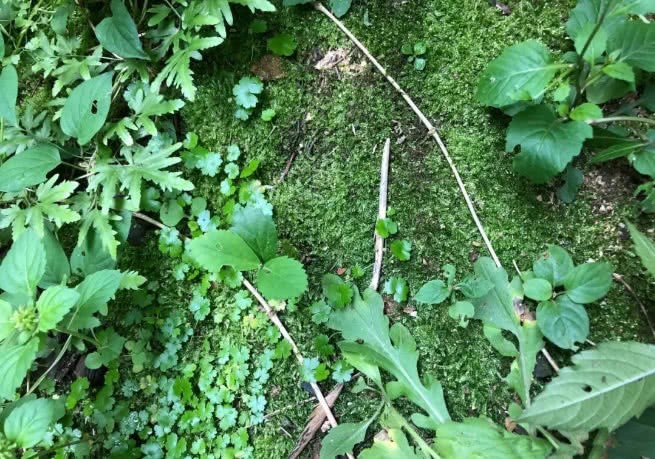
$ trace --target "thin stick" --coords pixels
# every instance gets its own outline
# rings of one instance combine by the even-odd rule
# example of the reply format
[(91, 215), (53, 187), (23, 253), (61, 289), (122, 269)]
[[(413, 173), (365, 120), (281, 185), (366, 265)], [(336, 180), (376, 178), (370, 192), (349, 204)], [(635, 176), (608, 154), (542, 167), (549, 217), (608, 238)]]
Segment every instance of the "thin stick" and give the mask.
[(428, 130), (428, 134), (432, 136), (437, 143), (441, 151), (448, 163), (461, 191), (473, 220), (475, 223), (479, 232), (482, 237), (489, 252), (496, 265), (500, 267), (501, 264), (480, 220), (478, 216), (473, 203), (467, 191), (459, 173), (445, 145), (436, 129), (428, 119), (408, 95), (392, 77), (388, 74), (386, 70), (360, 41), (351, 33), (347, 27), (319, 2), (315, 2), (314, 7), (329, 18), (337, 25), (371, 62), (377, 69), (398, 92)]
[(133, 215), (135, 217), (151, 224), (161, 229), (168, 229), (170, 228), (160, 222), (146, 215), (139, 212), (134, 212)]
[[(387, 206), (388, 184), (388, 176), (390, 157), (390, 139), (386, 139), (383, 151), (381, 165), (379, 195), (379, 200), (378, 219), (382, 219), (386, 218)], [(378, 289), (382, 266), (384, 251), (384, 239), (374, 231), (375, 247), (375, 258), (370, 288), (374, 290)]]
[[(275, 312), (261, 295), (249, 281), (244, 279), (242, 283), (257, 300), (269, 318), (277, 327), (286, 341), (289, 343), (296, 358), (301, 365), (304, 363), (304, 358), (301, 353), (295, 342), (282, 323)], [(319, 403), (324, 412), (331, 427), (336, 427), (338, 424), (319, 386), (314, 381), (310, 384)], [(348, 458), (354, 458), (349, 453)]]
[(629, 284), (624, 280), (623, 276), (617, 273), (613, 273), (613, 278), (624, 286), (627, 291), (633, 295), (646, 319), (648, 325), (654, 337), (655, 337), (655, 328), (651, 320), (646, 308)]
[[(479, 232), (492, 259), (497, 266), (502, 267), (501, 263), (483, 226), (472, 201), (468, 193), (458, 170), (437, 130), (405, 91), (400, 86), (393, 77), (390, 76), (385, 69), (370, 52), (344, 24), (319, 2), (315, 2), (314, 7), (334, 22), (337, 26), (359, 49), (376, 68), (397, 91), (428, 130), (428, 134), (432, 136), (438, 145), (450, 168), (457, 182), (459, 188), (464, 198), (471, 216)], [(541, 351), (556, 371), (560, 370), (548, 352), (545, 348)]]

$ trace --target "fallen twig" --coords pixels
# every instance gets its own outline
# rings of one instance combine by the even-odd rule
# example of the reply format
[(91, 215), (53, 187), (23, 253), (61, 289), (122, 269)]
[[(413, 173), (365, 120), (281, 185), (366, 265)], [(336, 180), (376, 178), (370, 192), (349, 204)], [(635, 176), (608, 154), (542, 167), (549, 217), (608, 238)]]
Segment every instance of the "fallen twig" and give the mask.
[[(378, 219), (386, 219), (388, 187), (388, 174), (390, 158), (390, 139), (386, 139), (383, 151), (380, 176), (379, 197)], [(370, 286), (371, 289), (376, 290), (378, 289), (382, 266), (384, 251), (384, 240), (374, 229), (375, 247), (375, 258)]]
[[(429, 120), (409, 96), (371, 53), (343, 23), (333, 15), (333, 14), (318, 1), (313, 4), (316, 9), (325, 15), (336, 24), (339, 29), (355, 44), (366, 57), (396, 90), (402, 97), (408, 105), (427, 129), (429, 134), (436, 141), (456, 180), (461, 193), (465, 201), (471, 216), (481, 236), (490, 255), (497, 266), (502, 267), (501, 263), (483, 226), (458, 170), (436, 128)], [(554, 360), (545, 348), (541, 352), (557, 372), (559, 369)]]
[(648, 325), (654, 337), (655, 337), (655, 327), (652, 322), (649, 315), (647, 310), (643, 303), (642, 303), (636, 293), (631, 287), (619, 273), (613, 273), (613, 278), (624, 286), (627, 291), (632, 294), (639, 306), (641, 310), (644, 315)]

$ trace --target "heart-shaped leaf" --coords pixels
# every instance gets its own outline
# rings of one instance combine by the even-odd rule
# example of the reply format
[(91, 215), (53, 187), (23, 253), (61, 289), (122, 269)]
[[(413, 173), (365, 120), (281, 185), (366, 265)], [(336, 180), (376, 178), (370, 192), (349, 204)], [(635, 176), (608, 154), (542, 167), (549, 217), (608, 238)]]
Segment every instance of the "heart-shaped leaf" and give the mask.
[(107, 118), (111, 102), (112, 84), (113, 74), (109, 72), (85, 81), (79, 85), (71, 92), (64, 105), (60, 122), (62, 131), (69, 136), (75, 137), (80, 145), (86, 145), (103, 126)]

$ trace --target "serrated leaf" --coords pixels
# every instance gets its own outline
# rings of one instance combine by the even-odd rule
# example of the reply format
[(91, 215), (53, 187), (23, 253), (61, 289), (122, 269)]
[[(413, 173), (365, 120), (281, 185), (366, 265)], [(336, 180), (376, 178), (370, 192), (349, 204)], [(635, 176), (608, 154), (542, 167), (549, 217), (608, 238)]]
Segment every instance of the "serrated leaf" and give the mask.
[(129, 13), (122, 0), (112, 0), (111, 5), (112, 16), (107, 17), (100, 22), (95, 29), (95, 33), (98, 40), (103, 47), (109, 51), (123, 58), (148, 59), (148, 57), (143, 50), (136, 25)]
[(383, 291), (385, 294), (392, 295), (394, 300), (399, 303), (403, 303), (407, 301), (409, 293), (409, 287), (407, 281), (403, 278), (393, 276), (384, 283)]
[(534, 400), (531, 406), (524, 411), (517, 421), (540, 425), (550, 428), (567, 431), (591, 431), (599, 428), (616, 429), (633, 417), (638, 416), (649, 406), (655, 403), (655, 346), (634, 342), (608, 342), (600, 344), (593, 349), (572, 356), (573, 366), (564, 368), (559, 373)]
[(11, 304), (1, 299), (0, 300), (0, 342), (1, 342), (9, 337), (14, 333), (15, 329), (14, 323), (12, 320), (12, 316), (14, 312), (14, 309)]
[(613, 53), (617, 55), (617, 61), (626, 63), (633, 67), (642, 69), (648, 72), (655, 72), (655, 24), (646, 24), (639, 20), (628, 20), (618, 25), (613, 31), (608, 40), (608, 53)]
[(67, 324), (67, 328), (74, 331), (81, 329), (95, 328), (100, 324), (99, 320), (95, 317), (96, 312), (106, 316), (108, 311), (107, 304), (114, 296), (118, 290), (123, 276), (121, 272), (116, 270), (103, 270), (94, 273), (87, 277), (79, 284), (75, 288), (80, 295), (74, 307), (74, 309), (66, 318), (64, 322)]
[(390, 218), (386, 218), (382, 219), (377, 219), (375, 229), (377, 235), (383, 238), (387, 238), (390, 235), (396, 234), (398, 230), (397, 224)]
[(322, 291), (328, 302), (332, 306), (338, 308), (343, 308), (351, 303), (353, 296), (353, 288), (338, 276), (333, 274), (324, 274), (321, 280)]
[(0, 379), (0, 400), (8, 400), (13, 399), (14, 393), (22, 383), (36, 356), (39, 346), (39, 338), (33, 338), (25, 344), (19, 345), (10, 345), (6, 343), (0, 347), (0, 351), (2, 356), (0, 360), (0, 374), (4, 375)]
[[(396, 323), (389, 330), (389, 320), (384, 314), (384, 306), (382, 298), (378, 293), (368, 289), (361, 298), (357, 291), (352, 306), (333, 312), (328, 323), (330, 328), (340, 331), (346, 341), (338, 344), (351, 365), (368, 374), (377, 366), (387, 371), (397, 379), (393, 382), (394, 394), (405, 396), (424, 411), (430, 417), (425, 417), (422, 427), (433, 429), (440, 423), (450, 419), (443, 397), (443, 391), (441, 385), (431, 378), (424, 378), (425, 385), (419, 376), (417, 368), (418, 356), (414, 339), (402, 324)], [(362, 344), (356, 342), (361, 340)]]
[(410, 259), (412, 246), (410, 241), (404, 240), (397, 240), (392, 242), (391, 247), (391, 251), (395, 258), (401, 261), (406, 261)]
[[(292, 56), (297, 48), (297, 43), (295, 39), (292, 35), (286, 33), (282, 33), (272, 37), (267, 40), (267, 46), (270, 51), (275, 54), (281, 56)], [(244, 106), (246, 108), (250, 107)]]
[(113, 74), (108, 72), (85, 81), (78, 85), (71, 93), (65, 101), (62, 111), (60, 123), (62, 131), (66, 134), (77, 139), (80, 145), (86, 145), (103, 126), (107, 118), (111, 102), (112, 84)]
[(655, 277), (655, 244), (641, 232), (632, 224), (628, 222), (627, 224), (630, 234), (635, 246), (635, 251), (640, 258), (644, 266), (653, 277)]
[(257, 287), (267, 299), (280, 300), (285, 300), (301, 296), (307, 288), (308, 283), (307, 276), (301, 263), (296, 260), (285, 256), (272, 259), (266, 262), (257, 274), (256, 283)]
[(256, 269), (260, 266), (260, 260), (254, 252), (239, 235), (231, 231), (211, 231), (189, 242), (186, 247), (187, 253), (192, 260), (206, 270), (212, 272), (219, 272), (223, 266), (230, 266), (239, 271), (248, 271)]
[(249, 109), (253, 108), (257, 105), (258, 101), (257, 95), (263, 91), (263, 83), (257, 77), (242, 77), (232, 91), (237, 104), (245, 109)]
[(233, 213), (231, 230), (243, 238), (243, 239), (256, 254), (265, 262), (276, 256), (278, 241), (277, 230), (271, 215), (264, 214), (262, 210), (253, 206), (248, 206), (244, 207), (237, 207)]
[(0, 165), (0, 191), (5, 192), (19, 192), (24, 190), (25, 188), (45, 181), (47, 174), (60, 164), (60, 159), (59, 154), (56, 148), (50, 145), (41, 144), (30, 148), (20, 153), (13, 156)]
[(373, 446), (362, 451), (357, 459), (425, 459), (429, 457), (416, 451), (414, 447), (410, 445), (402, 430), (396, 429), (387, 429), (388, 439), (382, 439), (374, 438)]
[(43, 291), (37, 301), (36, 306), (38, 313), (38, 329), (42, 332), (47, 332), (55, 328), (57, 325), (78, 301), (80, 294), (75, 290), (59, 285), (49, 287)]
[(35, 233), (30, 230), (26, 230), (13, 244), (5, 256), (0, 265), (0, 288), (11, 295), (19, 298), (26, 303), (30, 302), (34, 297), (37, 287), (45, 271), (46, 263), (46, 256), (44, 246)]
[(55, 420), (55, 403), (53, 400), (41, 399), (29, 400), (13, 410), (5, 420), (4, 425), (4, 432), (7, 439), (21, 448), (30, 448), (35, 446), (41, 442), (45, 437)]
[(335, 459), (337, 456), (352, 452), (356, 445), (364, 441), (367, 430), (373, 419), (373, 417), (365, 421), (357, 423), (343, 423), (332, 428), (321, 442), (320, 459)]
[(450, 294), (450, 290), (442, 280), (432, 280), (422, 286), (414, 298), (416, 302), (430, 305), (439, 304), (446, 300)]
[(88, 354), (85, 360), (85, 365), (90, 369), (97, 369), (103, 366), (107, 366), (113, 361), (119, 357), (126, 341), (126, 339), (115, 332), (112, 328), (105, 330), (103, 330), (97, 334), (97, 339), (100, 345), (95, 352)]
[(509, 432), (493, 424), (492, 420), (483, 417), (479, 418), (466, 418), (462, 423), (448, 422), (437, 427), (437, 437), (434, 443), (434, 447), (442, 459), (454, 459), (478, 457), (488, 459), (542, 459), (548, 456), (553, 447), (546, 440), (534, 438), (526, 435), (520, 435)]
[(549, 244), (545, 253), (533, 263), (533, 271), (535, 275), (540, 278), (545, 279), (553, 285), (557, 287), (563, 285), (564, 280), (574, 267), (573, 261), (566, 250), (558, 246)]
[(573, 302), (584, 304), (591, 303), (600, 299), (606, 295), (610, 288), (612, 283), (612, 276), (613, 268), (609, 263), (595, 262), (577, 266), (568, 274), (564, 281), (564, 285), (567, 294)]
[(586, 340), (589, 333), (589, 319), (584, 306), (574, 302), (566, 295), (559, 295), (555, 301), (551, 300), (545, 301), (539, 304), (536, 312), (537, 316), (537, 323), (543, 335), (560, 348), (576, 350), (575, 342), (582, 343)]
[(514, 169), (519, 173), (527, 177), (536, 183), (545, 183), (564, 170), (574, 157), (579, 156), (584, 140), (593, 136), (592, 128), (588, 124), (578, 121), (565, 122), (560, 120), (550, 107), (542, 104), (528, 108), (515, 116), (510, 124), (507, 132), (506, 151), (511, 152), (518, 146), (522, 147), (520, 153), (513, 158)]
[(99, 271), (107, 269), (112, 270), (116, 265), (116, 260), (112, 258), (108, 251), (103, 246), (102, 241), (94, 228), (90, 228), (87, 233), (81, 244), (76, 246), (71, 255), (70, 261), (72, 271), (78, 275), (85, 277)]
[(18, 91), (18, 78), (16, 70), (12, 65), (5, 66), (0, 74), (0, 119), (4, 119), (5, 123), (14, 126), (17, 124), (16, 111), (16, 103)]
[(548, 85), (563, 65), (553, 63), (550, 51), (540, 42), (533, 40), (529, 40), (506, 48), (501, 55), (490, 63), (483, 73), (478, 84), (476, 95), (477, 100), (485, 105), (500, 108), (511, 105), (522, 100), (534, 100), (539, 98), (545, 91)]

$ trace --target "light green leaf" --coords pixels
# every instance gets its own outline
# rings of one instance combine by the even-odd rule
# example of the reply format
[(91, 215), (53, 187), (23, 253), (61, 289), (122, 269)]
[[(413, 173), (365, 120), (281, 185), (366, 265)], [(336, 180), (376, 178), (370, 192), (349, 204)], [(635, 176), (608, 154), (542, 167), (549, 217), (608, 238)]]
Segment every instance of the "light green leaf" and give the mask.
[(343, 308), (351, 303), (353, 296), (353, 288), (338, 276), (333, 274), (324, 274), (321, 280), (322, 291), (328, 302), (332, 306), (338, 308)]
[(70, 278), (70, 267), (68, 259), (58, 239), (50, 229), (46, 228), (44, 234), (42, 241), (45, 249), (46, 257), (46, 265), (45, 272), (39, 283), (39, 287), (44, 288), (62, 283), (66, 279)]
[(391, 243), (391, 251), (395, 258), (396, 258), (400, 261), (406, 261), (410, 259), (411, 253), (411, 242), (406, 240), (396, 240)]
[(633, 166), (639, 173), (650, 176), (651, 178), (655, 178), (655, 148), (651, 145), (649, 145), (644, 148), (640, 150), (635, 151), (631, 158), (631, 162)]
[(489, 419), (483, 417), (479, 418), (467, 418), (460, 423), (450, 421), (437, 427), (437, 437), (434, 443), (434, 447), (442, 459), (478, 458), (493, 459), (542, 459), (548, 456), (553, 447), (546, 440), (534, 438), (530, 436), (511, 433), (496, 425)]
[[(378, 293), (368, 289), (361, 298), (357, 291), (352, 306), (333, 311), (328, 324), (330, 328), (340, 331), (346, 341), (338, 343), (350, 364), (361, 370), (358, 364), (364, 361), (369, 368), (373, 365), (384, 369), (396, 378), (392, 385), (396, 396), (405, 396), (424, 411), (428, 417), (416, 414), (411, 418), (421, 421), (421, 427), (435, 429), (437, 425), (450, 419), (443, 397), (442, 386), (432, 378), (420, 378), (417, 371), (418, 355), (414, 339), (402, 324), (396, 323), (389, 330), (389, 320), (384, 314), (384, 306), (382, 298)], [(358, 355), (361, 359), (350, 359), (351, 355)]]
[(257, 77), (242, 77), (234, 87), (232, 91), (237, 104), (245, 109), (250, 109), (256, 107), (258, 100), (257, 95), (261, 94), (263, 90), (263, 83)]
[(88, 354), (85, 360), (85, 365), (90, 369), (97, 369), (103, 366), (107, 366), (113, 361), (119, 357), (126, 341), (126, 339), (118, 334), (111, 328), (103, 330), (97, 334), (97, 339), (100, 345), (95, 352)]
[(272, 216), (264, 214), (261, 209), (251, 206), (242, 207), (238, 206), (233, 213), (231, 230), (240, 236), (257, 255), (265, 262), (276, 256), (278, 240), (277, 230), (274, 222)]
[(160, 209), (160, 218), (163, 224), (170, 227), (174, 227), (184, 218), (185, 214), (183, 209), (178, 203), (176, 199), (171, 199), (163, 203)]
[(427, 459), (426, 455), (417, 452), (414, 447), (410, 445), (402, 430), (398, 429), (387, 429), (388, 439), (382, 440), (374, 438), (373, 446), (362, 451), (357, 459)]
[(603, 67), (602, 70), (605, 74), (612, 78), (632, 83), (636, 82), (635, 81), (635, 75), (633, 69), (629, 65), (624, 62), (617, 62), (615, 63), (609, 64)]
[(626, 63), (633, 67), (639, 68), (648, 72), (655, 72), (655, 23), (646, 24), (639, 20), (628, 20), (618, 25), (609, 37), (607, 46), (608, 52), (617, 54), (617, 61)]
[(1, 342), (9, 337), (13, 334), (15, 330), (13, 321), (11, 319), (14, 312), (14, 309), (11, 304), (1, 299), (0, 300), (0, 342)]
[(531, 299), (538, 301), (545, 301), (551, 298), (552, 294), (552, 286), (547, 280), (538, 278), (534, 278), (526, 281), (523, 286), (525, 296)]
[(351, 6), (352, 0), (330, 0), (329, 2), (330, 8), (333, 14), (338, 18), (344, 16), (349, 10)]
[(635, 246), (635, 251), (640, 258), (644, 266), (653, 277), (655, 277), (655, 244), (641, 232), (632, 224), (628, 222), (627, 224), (633, 241)]
[(597, 119), (604, 117), (602, 111), (600, 107), (594, 104), (588, 103), (583, 103), (573, 109), (569, 115), (570, 118), (575, 121), (585, 121)]
[(459, 321), (459, 326), (465, 329), (468, 325), (468, 319), (474, 317), (475, 311), (473, 304), (468, 301), (458, 301), (450, 306), (448, 310), (448, 314), (451, 318)]
[(36, 304), (39, 322), (38, 327), (39, 331), (44, 332), (54, 329), (57, 325), (78, 301), (80, 294), (75, 290), (57, 284), (56, 286), (48, 287), (39, 297)]
[(111, 5), (112, 16), (104, 18), (95, 29), (96, 36), (101, 45), (107, 50), (123, 58), (148, 59), (148, 56), (144, 53), (136, 25), (129, 13), (122, 0), (112, 0)]
[(514, 159), (514, 169), (519, 173), (527, 177), (536, 183), (545, 183), (564, 170), (574, 157), (580, 154), (584, 140), (592, 137), (593, 133), (592, 127), (583, 122), (577, 121), (565, 122), (561, 121), (548, 105), (537, 105), (526, 109), (515, 116), (510, 124), (507, 132), (506, 151), (512, 152), (517, 146), (521, 146), (521, 151)]
[(538, 326), (543, 335), (560, 348), (576, 350), (576, 342), (583, 343), (586, 339), (589, 333), (589, 319), (584, 306), (574, 302), (566, 295), (559, 295), (555, 301), (550, 300), (539, 303), (536, 313)]
[(30, 448), (36, 446), (44, 439), (55, 419), (55, 401), (46, 399), (37, 399), (27, 401), (11, 411), (4, 423), (4, 430), (6, 438), (21, 448)]
[(287, 33), (283, 33), (274, 36), (268, 39), (267, 44), (268, 49), (275, 54), (281, 56), (289, 56), (293, 55), (297, 47), (297, 43), (294, 37)]
[(18, 91), (18, 78), (16, 70), (12, 65), (5, 66), (0, 74), (0, 118), (4, 119), (5, 123), (14, 126), (17, 124), (16, 111), (16, 103)]
[(540, 425), (550, 428), (567, 431), (591, 431), (599, 428), (616, 429), (633, 417), (638, 416), (649, 406), (655, 403), (655, 346), (634, 342), (608, 342), (600, 344), (593, 349), (572, 356), (573, 366), (562, 369), (559, 373), (534, 400), (532, 405), (526, 409), (517, 421)]
[(44, 246), (35, 233), (31, 230), (26, 230), (13, 244), (0, 265), (0, 288), (12, 295), (21, 298), (27, 303), (34, 298), (37, 286), (45, 271), (46, 263), (46, 256)]
[(15, 392), (22, 383), (36, 356), (39, 346), (39, 338), (33, 338), (25, 344), (19, 345), (9, 345), (6, 343), (0, 347), (0, 354), (2, 357), (0, 360), (0, 374), (2, 374), (2, 378), (0, 378), (0, 400), (8, 400), (13, 399)]
[(231, 266), (237, 271), (248, 271), (256, 269), (260, 267), (260, 261), (258, 257), (242, 238), (237, 234), (231, 231), (223, 231), (211, 231), (189, 242), (186, 247), (187, 253), (192, 260), (204, 269), (211, 272), (218, 272), (225, 266)]
[(60, 159), (58, 151), (54, 146), (41, 144), (43, 145), (37, 145), (11, 157), (0, 166), (0, 191), (5, 192), (17, 192), (22, 191), (27, 187), (40, 183), (46, 180), (47, 174), (60, 164)]
[(514, 344), (502, 335), (502, 330), (493, 326), (487, 324), (483, 324), (483, 331), (484, 335), (497, 352), (498, 351), (502, 356), (509, 357), (517, 357), (519, 353)]
[(574, 39), (574, 45), (577, 53), (581, 55), (583, 49), (592, 33), (595, 34), (588, 45), (584, 55), (584, 60), (592, 64), (596, 63), (601, 57), (606, 50), (608, 35), (604, 28), (596, 29), (596, 24), (592, 23), (588, 23), (577, 33)]
[(93, 315), (98, 312), (103, 315), (106, 315), (108, 311), (107, 304), (114, 296), (119, 288), (123, 275), (120, 271), (114, 270), (103, 270), (94, 273), (84, 279), (81, 283), (76, 286), (76, 290), (80, 295), (71, 314), (66, 319), (67, 328), (76, 331), (83, 328), (88, 329), (97, 327), (101, 322)]
[(564, 286), (568, 295), (573, 302), (584, 304), (591, 303), (600, 299), (606, 295), (611, 286), (613, 268), (609, 263), (596, 262), (592, 263), (588, 263), (575, 267), (564, 280)]
[(439, 304), (446, 300), (450, 294), (450, 290), (442, 280), (432, 280), (422, 286), (414, 298), (416, 302), (430, 305)]
[(60, 122), (62, 131), (71, 137), (75, 137), (80, 145), (86, 145), (103, 126), (108, 116), (111, 100), (113, 74), (110, 71), (83, 82), (75, 88), (67, 98), (63, 108)]
[(484, 105), (500, 108), (511, 105), (522, 100), (535, 100), (541, 96), (562, 65), (553, 63), (550, 51), (540, 42), (533, 40), (529, 40), (506, 48), (501, 55), (490, 63), (483, 73), (478, 84), (476, 99)]
[(559, 286), (563, 285), (564, 280), (574, 267), (573, 261), (566, 250), (558, 246), (549, 244), (546, 252), (537, 260), (533, 263), (533, 273), (538, 277), (546, 280), (555, 286)]
[(375, 230), (378, 236), (383, 237), (381, 238), (386, 238), (390, 235), (396, 234), (398, 230), (397, 224), (390, 218), (385, 218), (383, 219), (378, 219), (376, 222)]
[(307, 276), (301, 263), (296, 260), (285, 256), (272, 259), (266, 262), (257, 274), (256, 283), (257, 287), (267, 299), (280, 300), (285, 300), (301, 296), (307, 288), (308, 284)]
[(0, 34), (0, 61), (5, 55), (5, 45), (4, 38), (2, 34)]
[(394, 300), (399, 303), (403, 303), (407, 301), (409, 293), (409, 289), (407, 281), (403, 278), (393, 276), (384, 283), (383, 291), (385, 294), (392, 295)]
[(354, 447), (365, 439), (367, 430), (374, 418), (371, 418), (365, 421), (357, 423), (343, 423), (331, 429), (328, 434), (321, 442), (320, 459), (335, 459), (337, 456), (352, 452)]
[(468, 298), (479, 298), (485, 295), (493, 288), (493, 284), (491, 284), (488, 280), (479, 278), (474, 276), (469, 276), (459, 283), (456, 287), (459, 290)]

